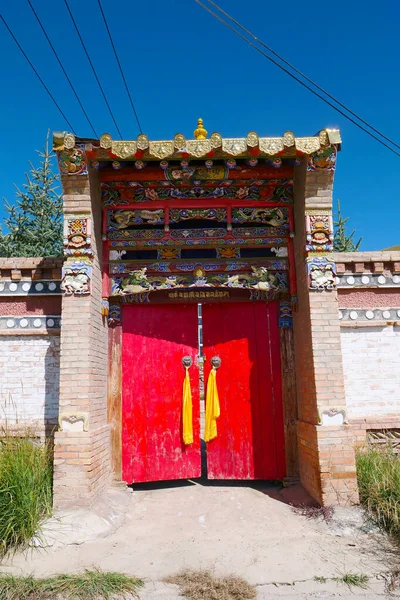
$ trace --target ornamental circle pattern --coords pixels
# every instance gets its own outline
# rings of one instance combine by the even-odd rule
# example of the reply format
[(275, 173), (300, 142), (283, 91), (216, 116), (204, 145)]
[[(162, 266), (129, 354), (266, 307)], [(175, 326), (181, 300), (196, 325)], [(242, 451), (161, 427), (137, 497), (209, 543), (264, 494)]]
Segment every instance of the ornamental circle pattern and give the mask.
[(74, 148), (75, 144), (75, 137), (74, 135), (69, 133), (70, 134), (66, 134), (64, 138), (64, 146), (66, 149), (70, 149)]
[(110, 149), (112, 145), (112, 138), (110, 134), (105, 133), (105, 134), (102, 135), (100, 139), (100, 147), (106, 149)]

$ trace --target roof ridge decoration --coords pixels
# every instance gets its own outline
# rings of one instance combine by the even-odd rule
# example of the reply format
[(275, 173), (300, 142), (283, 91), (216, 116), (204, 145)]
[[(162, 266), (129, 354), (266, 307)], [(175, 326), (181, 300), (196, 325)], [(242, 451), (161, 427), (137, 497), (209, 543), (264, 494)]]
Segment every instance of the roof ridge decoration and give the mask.
[(246, 157), (258, 155), (269, 157), (279, 155), (292, 155), (301, 154), (310, 155), (321, 150), (326, 150), (333, 146), (340, 150), (341, 139), (339, 129), (323, 129), (314, 136), (308, 137), (295, 137), (293, 132), (287, 131), (280, 137), (261, 137), (254, 131), (250, 131), (244, 138), (223, 138), (220, 133), (214, 132), (207, 138), (207, 132), (200, 118), (195, 133), (195, 139), (186, 139), (183, 134), (177, 133), (172, 140), (162, 140), (150, 141), (147, 135), (141, 134), (137, 136), (136, 140), (113, 140), (109, 133), (104, 133), (99, 140), (84, 140), (66, 132), (55, 132), (53, 136), (53, 149), (57, 151), (72, 150), (78, 144), (85, 144), (85, 151), (102, 150), (111, 153), (110, 160), (117, 158), (122, 160), (135, 159), (138, 152), (145, 155), (148, 159), (163, 160), (167, 158), (178, 157), (182, 154), (188, 157), (199, 158), (205, 157), (212, 152), (221, 156)]

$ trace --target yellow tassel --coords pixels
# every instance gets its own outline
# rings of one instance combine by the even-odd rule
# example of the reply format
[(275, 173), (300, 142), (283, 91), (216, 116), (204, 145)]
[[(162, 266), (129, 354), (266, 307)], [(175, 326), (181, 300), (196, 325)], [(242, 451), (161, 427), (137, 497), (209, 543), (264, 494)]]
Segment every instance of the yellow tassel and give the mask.
[(204, 440), (208, 442), (217, 437), (217, 419), (220, 415), (220, 407), (219, 400), (216, 377), (216, 370), (214, 366), (208, 376), (206, 399), (206, 410), (205, 427)]
[(183, 429), (183, 440), (185, 445), (193, 444), (193, 432), (192, 409), (192, 398), (190, 381), (189, 372), (189, 367), (185, 367), (186, 371), (183, 387), (182, 415)]

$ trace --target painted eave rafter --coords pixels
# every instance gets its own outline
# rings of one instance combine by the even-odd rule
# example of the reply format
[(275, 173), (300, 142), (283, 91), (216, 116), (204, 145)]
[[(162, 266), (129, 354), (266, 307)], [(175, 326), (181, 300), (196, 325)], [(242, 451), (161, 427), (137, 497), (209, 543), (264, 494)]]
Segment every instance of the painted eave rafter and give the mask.
[(83, 144), (86, 152), (99, 152), (103, 155), (101, 160), (112, 160), (116, 158), (124, 160), (134, 159), (139, 156), (148, 160), (163, 160), (169, 158), (182, 158), (182, 156), (198, 159), (212, 155), (219, 158), (262, 156), (268, 157), (279, 156), (309, 155), (332, 146), (340, 149), (341, 139), (339, 129), (323, 129), (313, 137), (297, 137), (290, 131), (285, 132), (282, 137), (259, 137), (257, 133), (253, 131), (248, 133), (245, 138), (224, 138), (217, 132), (212, 133), (209, 138), (199, 139), (186, 139), (184, 135), (179, 133), (174, 136), (173, 140), (165, 140), (151, 141), (146, 134), (139, 134), (135, 140), (113, 140), (111, 134), (105, 133), (98, 140), (83, 138), (76, 138), (73, 134), (66, 132), (54, 132), (53, 139), (53, 147), (55, 151), (70, 150), (74, 148), (76, 144)]

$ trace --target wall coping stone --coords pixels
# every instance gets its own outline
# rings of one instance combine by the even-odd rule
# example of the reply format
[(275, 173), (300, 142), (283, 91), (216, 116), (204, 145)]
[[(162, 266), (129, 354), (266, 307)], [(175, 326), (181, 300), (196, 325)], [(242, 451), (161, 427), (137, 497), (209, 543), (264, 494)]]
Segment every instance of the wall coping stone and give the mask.
[(36, 280), (47, 280), (52, 279), (57, 280), (61, 280), (61, 271), (64, 261), (64, 257), (18, 257), (4, 258), (0, 257), (0, 280), (25, 281)]
[(363, 274), (387, 274), (392, 273), (396, 274), (400, 273), (400, 251), (375, 251), (371, 252), (352, 252), (342, 253), (336, 252), (331, 255), (336, 265), (338, 275), (343, 274), (357, 274), (361, 276)]
[(333, 252), (333, 258), (335, 262), (351, 263), (368, 262), (391, 262), (400, 261), (400, 251), (382, 250), (384, 251), (376, 251), (354, 252)]
[(59, 268), (63, 265), (64, 259), (63, 257), (9, 257), (11, 258), (0, 257), (0, 269), (16, 269), (43, 268)]

